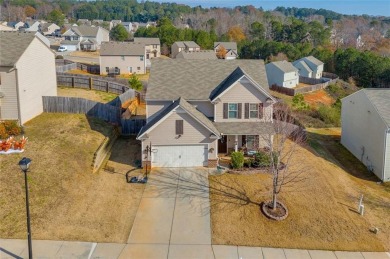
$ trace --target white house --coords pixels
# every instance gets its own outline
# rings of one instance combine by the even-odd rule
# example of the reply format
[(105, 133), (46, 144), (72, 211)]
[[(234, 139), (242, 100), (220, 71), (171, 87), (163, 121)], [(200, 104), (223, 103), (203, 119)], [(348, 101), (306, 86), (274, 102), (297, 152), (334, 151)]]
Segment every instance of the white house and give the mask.
[(269, 86), (275, 85), (284, 87), (289, 88), (293, 88), (297, 86), (299, 82), (299, 80), (298, 69), (291, 64), (290, 62), (284, 61), (275, 61), (277, 62), (273, 62), (269, 63), (265, 66), (268, 80)]
[[(318, 79), (322, 77), (322, 73), (324, 69), (324, 63), (321, 61), (312, 56), (308, 56), (300, 59), (292, 63), (299, 70), (299, 74), (302, 76), (314, 78)], [(305, 68), (304, 65), (305, 63), (306, 65), (309, 69)], [(311, 75), (312, 76), (307, 76), (307, 75)], [(310, 74), (310, 70), (312, 71)]]
[(341, 143), (371, 171), (382, 181), (390, 181), (390, 93), (390, 89), (363, 89), (342, 99), (342, 111), (341, 115), (342, 121), (342, 128)]
[(61, 42), (61, 46), (64, 46), (68, 48), (68, 50), (95, 50), (100, 48), (101, 42), (105, 41), (109, 41), (109, 31), (101, 27), (89, 26), (84, 25), (80, 26), (76, 26), (69, 29), (62, 35), (65, 39), (65, 40)]
[(238, 56), (237, 42), (214, 42), (214, 50), (216, 54), (222, 46), (223, 47), (226, 49), (226, 54), (224, 59), (229, 60), (236, 59)]
[(0, 34), (0, 50), (3, 50), (12, 48), (12, 51), (0, 51), (0, 120), (17, 120), (22, 124), (43, 112), (42, 96), (57, 96), (57, 88), (55, 64), (55, 54), (34, 32), (8, 32), (2, 31)]

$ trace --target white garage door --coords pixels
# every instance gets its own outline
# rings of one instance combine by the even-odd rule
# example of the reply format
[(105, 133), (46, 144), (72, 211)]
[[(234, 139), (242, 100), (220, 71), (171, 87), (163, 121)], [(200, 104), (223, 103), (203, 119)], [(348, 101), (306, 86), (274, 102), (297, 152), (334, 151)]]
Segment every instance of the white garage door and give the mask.
[(157, 167), (188, 167), (203, 166), (207, 165), (207, 156), (208, 154), (207, 145), (177, 145), (175, 146), (153, 146), (152, 151), (152, 166)]

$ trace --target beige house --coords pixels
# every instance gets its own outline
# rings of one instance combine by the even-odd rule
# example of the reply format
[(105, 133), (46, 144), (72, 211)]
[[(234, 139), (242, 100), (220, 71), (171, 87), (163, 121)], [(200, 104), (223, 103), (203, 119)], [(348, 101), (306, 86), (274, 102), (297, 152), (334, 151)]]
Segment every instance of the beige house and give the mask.
[[(32, 32), (0, 32), (0, 120), (17, 120), (22, 124), (43, 112), (42, 96), (57, 96), (57, 87), (55, 65), (55, 53)], [(12, 47), (12, 51), (5, 51), (10, 49)]]
[(215, 53), (217, 53), (221, 47), (225, 48), (226, 52), (225, 58), (224, 59), (230, 60), (238, 58), (238, 52), (237, 43), (235, 42), (214, 42), (214, 49)]
[(390, 98), (390, 89), (363, 89), (342, 99), (342, 111), (341, 115), (342, 123), (342, 128), (341, 143), (371, 171), (382, 181), (390, 181), (390, 106), (389, 102)]
[(79, 26), (73, 26), (61, 35), (64, 37), (64, 41), (61, 42), (61, 46), (64, 46), (68, 48), (68, 50), (84, 50), (88, 51), (95, 50), (99, 49), (102, 42), (105, 41), (109, 41), (109, 31), (101, 27), (97, 26), (92, 26), (83, 25)]
[(200, 51), (200, 46), (194, 42), (192, 41), (179, 41), (181, 42), (176, 42), (172, 44), (171, 49), (171, 56), (172, 58), (176, 58), (177, 54), (182, 51), (194, 52), (195, 51)]
[(284, 61), (278, 61), (269, 63), (265, 66), (267, 74), (268, 82), (270, 87), (273, 85), (289, 88), (293, 88), (297, 86), (299, 82), (299, 80), (298, 69), (291, 64), (290, 62)]
[(141, 140), (143, 152), (147, 146), (151, 147), (151, 156), (142, 156), (144, 166), (148, 165), (152, 167), (182, 167), (203, 166), (216, 167), (219, 156), (243, 147), (253, 151), (264, 144), (259, 135), (268, 133), (272, 122), (273, 105), (275, 101), (268, 91), (268, 85), (263, 60), (234, 60), (227, 62), (223, 60), (174, 60), (153, 60), (146, 98), (147, 109), (147, 123), (141, 130), (136, 139)]
[(158, 38), (151, 38), (135, 37), (134, 40), (135, 43), (145, 44), (146, 54), (146, 59), (149, 60), (152, 58), (157, 58), (161, 56), (161, 50), (160, 39)]
[(52, 35), (56, 30), (60, 30), (60, 27), (54, 23), (45, 23), (41, 25), (41, 33), (46, 36), (47, 35)]
[(146, 74), (146, 54), (145, 45), (141, 43), (127, 42), (103, 42), (101, 46), (99, 59), (100, 63), (100, 75), (115, 74)]

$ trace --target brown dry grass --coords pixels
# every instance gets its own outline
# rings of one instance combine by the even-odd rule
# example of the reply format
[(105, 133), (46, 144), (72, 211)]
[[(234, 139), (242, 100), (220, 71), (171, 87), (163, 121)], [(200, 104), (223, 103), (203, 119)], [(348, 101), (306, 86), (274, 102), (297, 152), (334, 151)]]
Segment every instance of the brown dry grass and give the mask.
[(313, 92), (304, 94), (304, 100), (311, 106), (316, 106), (319, 104), (330, 105), (334, 103), (335, 101), (325, 90), (321, 89)]
[[(390, 213), (390, 185), (377, 185), (374, 178), (369, 176), (364, 167), (345, 150), (337, 159), (333, 158), (341, 147), (337, 146), (337, 129), (329, 129), (329, 136), (326, 129), (309, 135), (311, 148), (298, 148), (296, 162), (308, 168), (306, 181), (299, 183), (283, 190), (279, 198), (289, 207), (289, 217), (281, 222), (272, 221), (263, 216), (257, 204), (238, 205), (218, 202), (219, 196), (211, 195), (212, 208), (211, 212), (213, 243), (254, 246), (266, 246), (290, 248), (337, 250), (366, 251), (382, 251), (390, 249), (390, 224), (388, 220)], [(220, 188), (213, 180), (221, 181), (228, 186), (246, 191), (248, 197), (257, 203), (270, 199), (271, 195), (270, 191), (271, 179), (270, 175), (265, 174), (249, 175), (236, 175), (227, 174), (220, 176), (210, 176), (211, 186)], [(359, 197), (362, 192), (365, 196), (366, 213), (361, 217), (356, 211)], [(377, 236), (368, 230), (374, 226), (380, 228), (380, 232)], [(324, 146), (319, 142), (321, 138), (328, 143)], [(223, 187), (230, 192), (233, 190)]]
[(91, 52), (83, 51), (73, 51), (71, 52), (70, 52), (69, 56), (78, 57), (99, 57), (99, 51), (89, 51)]
[[(123, 171), (115, 170), (116, 173), (109, 173), (103, 170), (93, 175), (91, 165), (94, 153), (111, 127), (104, 122), (93, 119), (87, 119), (85, 115), (65, 114), (42, 114), (26, 124), (25, 135), (30, 138), (24, 154), (16, 154), (0, 157), (0, 238), (25, 238), (25, 211), (24, 184), (23, 175), (17, 165), (18, 161), (24, 156), (30, 157), (33, 161), (28, 175), (29, 179), (30, 201), (32, 235), (33, 239), (66, 240), (72, 240), (102, 242), (126, 242), (132, 225), (142, 192), (143, 186), (131, 186), (126, 183)], [(127, 145), (127, 162), (136, 155), (134, 150), (139, 150), (138, 144)], [(123, 159), (118, 159), (114, 156), (113, 160), (117, 160), (118, 165), (126, 163)], [(126, 169), (134, 167), (127, 165)]]
[(58, 89), (57, 87), (57, 92), (58, 96), (71, 97), (76, 97), (83, 98), (94, 101), (99, 102), (106, 103), (116, 98), (117, 96), (116, 94), (104, 92), (102, 91), (89, 90), (85, 89), (75, 88), (59, 87)]
[(85, 71), (78, 69), (72, 69), (74, 70), (69, 70), (65, 73), (72, 74), (88, 75), (94, 75), (96, 74), (89, 73), (86, 71)]

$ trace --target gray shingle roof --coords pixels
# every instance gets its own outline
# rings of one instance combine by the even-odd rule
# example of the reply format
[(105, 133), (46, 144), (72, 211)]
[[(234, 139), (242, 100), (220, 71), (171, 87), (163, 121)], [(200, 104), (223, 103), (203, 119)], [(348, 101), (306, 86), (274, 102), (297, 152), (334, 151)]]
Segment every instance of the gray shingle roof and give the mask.
[(222, 45), (225, 49), (230, 50), (237, 50), (237, 43), (235, 42), (214, 42), (214, 50), (218, 45)]
[(175, 100), (182, 97), (188, 100), (209, 100), (212, 91), (234, 71), (238, 67), (245, 71), (256, 83), (266, 91), (268, 91), (268, 83), (263, 60), (195, 60), (173, 59), (153, 59), (152, 64), (146, 99), (151, 100)]
[(60, 45), (77, 45), (81, 42), (77, 41), (76, 41), (65, 40), (61, 41)]
[(245, 75), (245, 72), (239, 67), (237, 67), (233, 72), (216, 87), (212, 92), (210, 96), (210, 99), (213, 100), (226, 90), (235, 82), (243, 76)]
[(140, 137), (167, 115), (173, 110), (177, 108), (179, 106), (183, 109), (194, 118), (219, 137), (220, 136), (219, 132), (212, 122), (202, 113), (189, 103), (183, 98), (179, 98), (174, 102), (162, 111), (144, 126), (139, 133), (137, 137), (138, 138)]
[(199, 51), (182, 51), (177, 54), (175, 58), (178, 59), (184, 59), (191, 60), (195, 59), (202, 60), (210, 60), (217, 59), (215, 52), (212, 50), (201, 50)]
[(35, 37), (36, 32), (22, 32), (4, 31), (0, 31), (0, 66), (13, 66), (19, 59)]
[(306, 59), (318, 66), (324, 64), (324, 63), (313, 56), (309, 56), (302, 59)]
[(260, 122), (215, 122), (213, 123), (221, 134), (226, 135), (257, 135), (269, 133), (274, 131), (274, 127), (273, 127), (272, 123)]
[(180, 47), (185, 48), (183, 47), (192, 48), (200, 48), (200, 46), (193, 41), (178, 41), (173, 44), (177, 44)]
[(80, 25), (82, 26), (75, 26), (70, 28), (74, 31), (74, 32), (80, 36), (91, 37), (96, 37), (97, 34), (100, 27), (98, 26), (96, 27), (84, 25)]
[(100, 56), (138, 56), (145, 55), (145, 45), (141, 43), (127, 42), (115, 42), (109, 41), (111, 42), (102, 42), (100, 50)]
[(155, 38), (139, 37), (135, 37), (134, 40), (135, 43), (142, 43), (146, 45), (160, 45), (160, 40), (159, 38)]
[[(295, 72), (299, 70), (293, 66), (290, 62), (284, 61), (275, 61), (277, 62), (273, 62), (269, 63), (272, 64), (276, 66), (278, 68), (283, 72), (287, 73), (290, 72)], [(265, 65), (267, 66), (270, 64)]]
[(362, 91), (364, 92), (374, 107), (377, 109), (378, 113), (385, 122), (389, 128), (390, 126), (390, 89), (363, 89)]
[(306, 63), (307, 62), (305, 62), (302, 60), (296, 60), (298, 61), (294, 61), (293, 64), (295, 66), (297, 66), (297, 64), (301, 64), (304, 69), (308, 72), (311, 73), (309, 72), (313, 72)]

